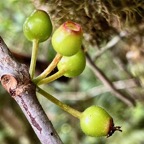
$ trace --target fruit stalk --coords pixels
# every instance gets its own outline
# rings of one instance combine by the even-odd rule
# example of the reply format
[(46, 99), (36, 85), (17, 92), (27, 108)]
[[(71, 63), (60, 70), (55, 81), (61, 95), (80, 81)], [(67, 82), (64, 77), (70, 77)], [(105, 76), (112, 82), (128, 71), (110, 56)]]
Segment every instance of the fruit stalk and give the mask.
[(33, 79), (35, 72), (36, 61), (38, 52), (38, 48), (39, 42), (37, 39), (34, 39), (32, 42), (33, 46), (32, 47), (32, 53), (30, 65), (29, 71), (31, 78), (32, 79)]
[(59, 62), (62, 57), (62, 55), (58, 54), (56, 54), (55, 58), (53, 60), (47, 68), (37, 77), (32, 81), (36, 84), (41, 80), (45, 78), (49, 73), (51, 73), (52, 70), (56, 67), (58, 62)]
[(62, 69), (60, 70), (54, 74), (48, 77), (43, 79), (36, 84), (38, 85), (47, 84), (59, 78), (65, 74), (66, 70), (64, 69)]
[(39, 87), (37, 87), (37, 92), (44, 96), (49, 100), (58, 106), (65, 111), (69, 113), (75, 117), (79, 119), (81, 116), (81, 112), (80, 112), (73, 108), (63, 103), (48, 93)]

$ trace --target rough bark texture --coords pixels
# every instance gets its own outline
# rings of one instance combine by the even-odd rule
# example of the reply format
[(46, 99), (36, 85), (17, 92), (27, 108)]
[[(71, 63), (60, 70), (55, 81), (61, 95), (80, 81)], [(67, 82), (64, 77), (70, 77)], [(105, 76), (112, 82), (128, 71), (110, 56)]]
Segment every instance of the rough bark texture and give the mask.
[(2, 85), (8, 92), (16, 101), (22, 110), (38, 137), (42, 144), (60, 144), (62, 143), (59, 137), (53, 127), (51, 123), (46, 115), (37, 99), (36, 94), (36, 89), (35, 85), (31, 82), (29, 74), (28, 69), (26, 65), (22, 64), (15, 60), (15, 59), (11, 54), (11, 53), (4, 42), (0, 36), (0, 78)]

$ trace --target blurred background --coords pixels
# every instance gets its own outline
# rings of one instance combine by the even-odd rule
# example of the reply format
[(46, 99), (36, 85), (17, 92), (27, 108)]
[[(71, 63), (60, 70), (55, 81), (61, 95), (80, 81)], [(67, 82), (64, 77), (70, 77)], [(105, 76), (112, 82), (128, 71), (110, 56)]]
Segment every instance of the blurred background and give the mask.
[[(70, 79), (63, 77), (49, 84), (41, 87), (65, 103), (81, 111), (92, 105), (97, 105), (101, 106), (108, 111), (113, 118), (116, 125), (122, 126), (123, 133), (117, 132), (111, 137), (107, 138), (103, 137), (99, 138), (94, 138), (84, 135), (80, 128), (78, 120), (62, 110), (52, 103), (40, 95), (37, 95), (40, 102), (45, 111), (61, 138), (64, 144), (144, 144), (144, 91), (143, 87), (144, 83), (144, 1), (138, 0), (104, 0), (72, 0), (66, 1), (68, 0), (25, 0), (21, 1), (15, 0), (0, 0), (0, 34), (16, 58), (23, 63), (29, 65), (31, 52), (31, 43), (24, 37), (22, 29), (24, 21), (35, 8), (43, 9), (49, 13), (53, 24), (54, 29), (67, 20), (72, 20), (81, 24), (84, 32), (83, 47), (87, 55), (87, 65), (83, 73), (78, 77)], [(31, 127), (25, 117), (16, 103), (0, 85), (0, 144), (40, 144)], [(40, 45), (36, 71), (39, 75), (52, 60), (55, 56), (55, 52), (52, 47), (50, 39)]]

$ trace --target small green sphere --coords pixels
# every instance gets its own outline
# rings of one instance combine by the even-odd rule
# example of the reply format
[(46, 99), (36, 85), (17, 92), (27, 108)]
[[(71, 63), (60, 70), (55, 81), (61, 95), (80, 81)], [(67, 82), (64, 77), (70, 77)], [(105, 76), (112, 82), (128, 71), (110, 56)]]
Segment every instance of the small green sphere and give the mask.
[(86, 63), (86, 60), (84, 52), (81, 50), (79, 50), (79, 52), (72, 56), (63, 56), (61, 60), (60, 61), (57, 66), (58, 68), (58, 70), (62, 70), (63, 69), (67, 71), (65, 73), (64, 76), (69, 77), (74, 77), (80, 75), (83, 71), (85, 67)]
[(102, 108), (98, 106), (97, 106), (93, 105), (95, 106), (91, 106), (85, 110), (82, 114), (80, 118), (80, 125), (82, 130), (85, 134), (93, 137), (110, 136), (111, 136), (114, 131), (117, 130), (121, 131), (120, 128), (121, 127), (114, 127), (113, 121), (111, 116)]
[(54, 33), (52, 36), (52, 43), (53, 47), (57, 53), (59, 53), (64, 56), (71, 56), (75, 54), (80, 50), (82, 43), (82, 30), (80, 25), (71, 21), (66, 21), (68, 22), (63, 23)]
[(26, 20), (24, 23), (23, 27), (23, 31), (26, 38), (31, 41), (35, 40), (39, 40), (37, 41), (42, 42), (48, 39), (50, 36), (52, 32), (52, 24), (49, 16), (45, 11), (41, 10), (35, 10)]

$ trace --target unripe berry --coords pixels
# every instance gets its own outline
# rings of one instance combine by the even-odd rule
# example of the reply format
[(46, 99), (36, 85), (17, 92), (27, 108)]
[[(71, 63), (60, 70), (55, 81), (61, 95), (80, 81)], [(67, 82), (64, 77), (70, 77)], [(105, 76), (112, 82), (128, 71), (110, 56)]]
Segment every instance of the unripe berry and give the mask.
[(80, 25), (71, 21), (66, 21), (68, 22), (63, 23), (54, 33), (52, 36), (52, 43), (53, 47), (57, 53), (59, 53), (64, 56), (71, 56), (75, 54), (80, 50), (82, 42), (82, 30)]
[(86, 60), (84, 52), (81, 50), (79, 50), (79, 52), (72, 56), (63, 56), (61, 60), (60, 61), (57, 66), (59, 71), (61, 70), (65, 70), (64, 76), (69, 77), (74, 77), (80, 75), (83, 71), (85, 67), (86, 63)]
[(112, 117), (102, 108), (98, 106), (91, 106), (85, 110), (82, 114), (80, 118), (80, 125), (83, 132), (87, 135), (94, 137), (98, 137), (105, 136), (109, 137), (110, 136), (117, 130), (121, 131), (120, 127), (114, 127), (114, 125)]
[(49, 16), (45, 11), (41, 10), (35, 10), (26, 20), (24, 23), (23, 28), (24, 34), (28, 40), (33, 41), (35, 39), (39, 41), (40, 42), (42, 42), (48, 39), (52, 32), (52, 24)]

